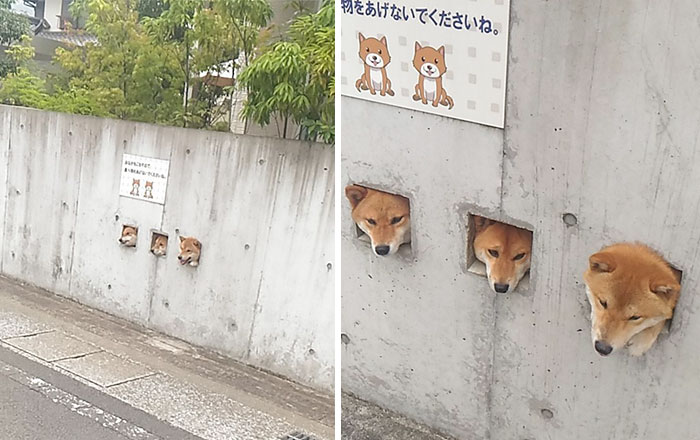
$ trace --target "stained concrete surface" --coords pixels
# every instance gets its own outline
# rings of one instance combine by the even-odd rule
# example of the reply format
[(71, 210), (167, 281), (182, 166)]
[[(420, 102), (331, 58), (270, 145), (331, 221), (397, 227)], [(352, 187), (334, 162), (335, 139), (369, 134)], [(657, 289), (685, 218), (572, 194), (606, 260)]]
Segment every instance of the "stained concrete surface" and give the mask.
[[(93, 388), (124, 403), (133, 410), (148, 414), (175, 428), (204, 439), (237, 440), (275, 440), (293, 432), (307, 433), (320, 440), (330, 440), (333, 436), (333, 401), (331, 397), (265, 372), (235, 362), (216, 354), (134, 325), (43, 291), (24, 287), (5, 279), (0, 279), (0, 315), (8, 323), (17, 323), (16, 329), (9, 324), (5, 326), (6, 338), (0, 337), (0, 345)], [(32, 354), (26, 344), (16, 348), (18, 339), (25, 340), (34, 338), (49, 339), (56, 342), (55, 350), (62, 350), (62, 344), (95, 346), (99, 353), (76, 357), (67, 361), (48, 362)], [(120, 362), (130, 362), (130, 368), (120, 371)], [(35, 335), (25, 334), (32, 327), (40, 332)], [(145, 377), (138, 374), (145, 371), (153, 373)]]

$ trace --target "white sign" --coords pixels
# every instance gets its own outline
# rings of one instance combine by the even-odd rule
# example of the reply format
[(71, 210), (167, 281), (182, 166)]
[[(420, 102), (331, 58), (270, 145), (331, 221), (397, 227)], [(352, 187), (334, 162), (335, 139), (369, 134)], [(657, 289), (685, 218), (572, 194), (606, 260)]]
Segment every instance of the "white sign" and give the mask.
[(120, 188), (120, 196), (138, 199), (163, 205), (165, 201), (169, 169), (169, 160), (164, 160), (146, 157), (127, 154), (123, 154)]
[(341, 91), (344, 95), (502, 128), (504, 124), (510, 0), (339, 0), (342, 19), (341, 52)]

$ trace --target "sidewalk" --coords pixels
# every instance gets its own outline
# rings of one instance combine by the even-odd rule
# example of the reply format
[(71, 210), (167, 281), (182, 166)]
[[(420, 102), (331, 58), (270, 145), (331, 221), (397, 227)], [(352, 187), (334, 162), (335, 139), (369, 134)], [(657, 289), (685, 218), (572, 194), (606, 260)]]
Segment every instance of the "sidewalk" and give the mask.
[(40, 290), (27, 287), (0, 277), (0, 345), (81, 382), (171, 425), (201, 438), (223, 440), (332, 439), (334, 415), (332, 397), (199, 348)]

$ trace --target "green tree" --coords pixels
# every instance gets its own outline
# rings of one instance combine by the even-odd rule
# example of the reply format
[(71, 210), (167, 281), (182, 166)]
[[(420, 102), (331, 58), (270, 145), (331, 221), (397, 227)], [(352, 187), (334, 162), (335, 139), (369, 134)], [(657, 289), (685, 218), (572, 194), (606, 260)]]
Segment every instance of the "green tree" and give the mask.
[(241, 114), (247, 120), (251, 120), (264, 126), (275, 120), (280, 137), (289, 137), (288, 130), (291, 122), (300, 127), (294, 137), (301, 139), (319, 139), (328, 143), (334, 142), (334, 39), (335, 33), (334, 20), (335, 8), (332, 0), (326, 0), (318, 13), (298, 16), (291, 25), (288, 38), (263, 49), (262, 55), (252, 61), (247, 69), (243, 71), (239, 77), (240, 86), (248, 90), (248, 96)]
[(14, 66), (13, 71), (8, 74), (0, 82), (0, 103), (14, 105), (38, 108), (42, 108), (46, 106), (48, 96), (45, 90), (45, 86), (44, 81), (32, 74), (28, 67), (28, 63), (34, 57), (34, 50), (31, 44), (31, 39), (24, 34), (19, 41), (11, 45), (5, 52), (8, 60)]
[[(29, 34), (30, 29), (28, 20), (24, 17), (18, 14), (13, 13), (10, 9), (13, 0), (0, 0), (0, 46), (9, 46), (19, 41), (22, 36)], [(11, 59), (0, 52), (0, 78), (5, 76), (11, 72), (16, 72), (17, 66)]]

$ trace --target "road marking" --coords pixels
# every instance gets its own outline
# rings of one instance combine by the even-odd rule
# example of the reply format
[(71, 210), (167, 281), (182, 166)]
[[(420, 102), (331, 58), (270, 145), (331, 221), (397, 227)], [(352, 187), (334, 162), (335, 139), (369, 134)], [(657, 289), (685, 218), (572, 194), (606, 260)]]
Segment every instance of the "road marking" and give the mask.
[(74, 412), (95, 422), (121, 435), (130, 440), (163, 440), (162, 438), (151, 433), (140, 427), (135, 425), (88, 402), (45, 381), (39, 377), (33, 376), (16, 367), (0, 361), (0, 373), (16, 382), (41, 394), (55, 403), (63, 406)]

